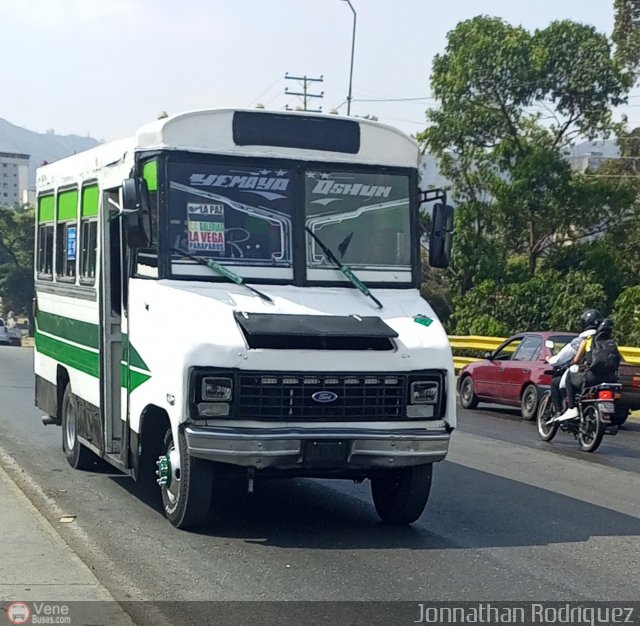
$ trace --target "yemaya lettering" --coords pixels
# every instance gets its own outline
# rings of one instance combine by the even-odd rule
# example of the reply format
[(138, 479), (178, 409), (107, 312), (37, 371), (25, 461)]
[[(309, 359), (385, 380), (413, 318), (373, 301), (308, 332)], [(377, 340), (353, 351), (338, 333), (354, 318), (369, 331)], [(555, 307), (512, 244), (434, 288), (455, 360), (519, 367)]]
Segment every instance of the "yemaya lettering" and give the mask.
[(289, 179), (278, 177), (245, 176), (215, 175), (193, 174), (189, 177), (191, 186), (198, 186), (222, 188), (235, 188), (253, 190), (257, 190), (286, 191), (289, 183)]

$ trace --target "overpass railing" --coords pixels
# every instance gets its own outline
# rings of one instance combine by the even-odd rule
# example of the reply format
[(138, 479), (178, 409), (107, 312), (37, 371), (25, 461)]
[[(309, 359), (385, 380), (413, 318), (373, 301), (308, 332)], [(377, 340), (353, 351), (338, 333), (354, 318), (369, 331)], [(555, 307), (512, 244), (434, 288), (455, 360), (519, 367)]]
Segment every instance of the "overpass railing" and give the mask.
[[(455, 352), (466, 351), (489, 352), (494, 350), (508, 338), (495, 337), (473, 336), (449, 336), (450, 341), (454, 355), (454, 365), (457, 372), (468, 364), (482, 359), (466, 356), (460, 356)], [(621, 347), (618, 347), (623, 358), (627, 363), (640, 366), (640, 348), (632, 347)]]

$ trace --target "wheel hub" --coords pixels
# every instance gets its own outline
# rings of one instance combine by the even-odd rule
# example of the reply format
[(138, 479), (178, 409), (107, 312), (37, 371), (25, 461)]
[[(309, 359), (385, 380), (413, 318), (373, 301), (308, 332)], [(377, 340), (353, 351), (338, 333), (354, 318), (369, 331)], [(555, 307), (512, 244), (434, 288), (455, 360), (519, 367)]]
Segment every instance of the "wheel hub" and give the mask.
[(156, 474), (158, 476), (157, 483), (162, 487), (166, 487), (169, 491), (180, 479), (180, 462), (178, 454), (174, 447), (165, 454), (159, 457), (156, 463), (157, 467)]

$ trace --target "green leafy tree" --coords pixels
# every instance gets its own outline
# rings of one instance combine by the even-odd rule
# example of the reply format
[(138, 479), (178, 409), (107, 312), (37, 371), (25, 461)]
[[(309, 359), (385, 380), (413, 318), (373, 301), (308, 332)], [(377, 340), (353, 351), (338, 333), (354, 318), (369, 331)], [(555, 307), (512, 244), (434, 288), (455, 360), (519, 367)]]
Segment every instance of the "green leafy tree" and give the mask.
[(452, 180), (459, 207), (456, 226), (458, 238), (468, 237), (472, 242), (463, 241), (455, 264), (461, 275), (460, 293), (465, 292), (471, 282), (483, 278), (480, 268), (470, 273), (475, 258), (486, 248), (502, 258), (512, 253), (525, 254), (532, 275), (542, 255), (559, 242), (578, 239), (612, 209), (601, 201), (604, 195), (616, 205), (623, 204), (601, 181), (598, 194), (584, 193), (585, 182), (572, 174), (563, 152), (577, 136), (596, 137), (614, 130), (610, 108), (624, 102), (630, 81), (612, 57), (609, 41), (592, 27), (564, 20), (532, 33), (492, 17), (480, 16), (459, 24), (449, 35), (446, 52), (434, 58), (431, 89), (441, 106), (428, 112), (429, 127), (418, 137), (439, 160), (443, 174)]
[(5, 313), (10, 310), (28, 314), (30, 321), (30, 328), (33, 329), (32, 310), (32, 303), (34, 295), (33, 272), (34, 218), (34, 208), (18, 208), (12, 209), (0, 207), (0, 251), (3, 263), (0, 267), (0, 296), (3, 302)]
[(629, 288), (622, 292), (615, 304), (613, 311), (613, 316), (616, 326), (616, 335), (620, 344), (632, 346), (640, 346), (640, 286), (635, 286)]
[(636, 73), (640, 64), (640, 0), (614, 0), (614, 10), (615, 18), (612, 39), (616, 46), (616, 59), (623, 65), (631, 71)]
[(502, 282), (491, 280), (485, 280), (463, 297), (458, 298), (453, 316), (455, 334), (506, 336), (518, 332), (540, 330), (561, 330), (574, 331), (579, 330), (579, 319), (584, 310), (591, 307), (602, 309), (606, 306), (606, 294), (597, 277), (591, 273), (572, 270), (564, 275), (556, 270), (546, 270), (520, 282)]

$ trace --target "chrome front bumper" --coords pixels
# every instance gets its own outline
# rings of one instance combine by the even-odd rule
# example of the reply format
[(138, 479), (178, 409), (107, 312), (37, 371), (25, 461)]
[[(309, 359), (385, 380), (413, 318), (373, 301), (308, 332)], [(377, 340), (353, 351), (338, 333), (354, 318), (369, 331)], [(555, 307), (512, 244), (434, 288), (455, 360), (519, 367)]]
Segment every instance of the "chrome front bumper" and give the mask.
[(334, 469), (392, 468), (425, 464), (443, 460), (447, 454), (450, 438), (450, 433), (443, 429), (428, 431), (423, 429), (407, 430), (390, 430), (323, 428), (290, 428), (272, 429), (205, 427), (186, 425), (185, 432), (188, 451), (191, 456), (208, 460), (258, 469), (271, 468), (302, 468), (307, 466), (304, 451), (305, 442), (339, 441), (347, 444), (346, 461)]

